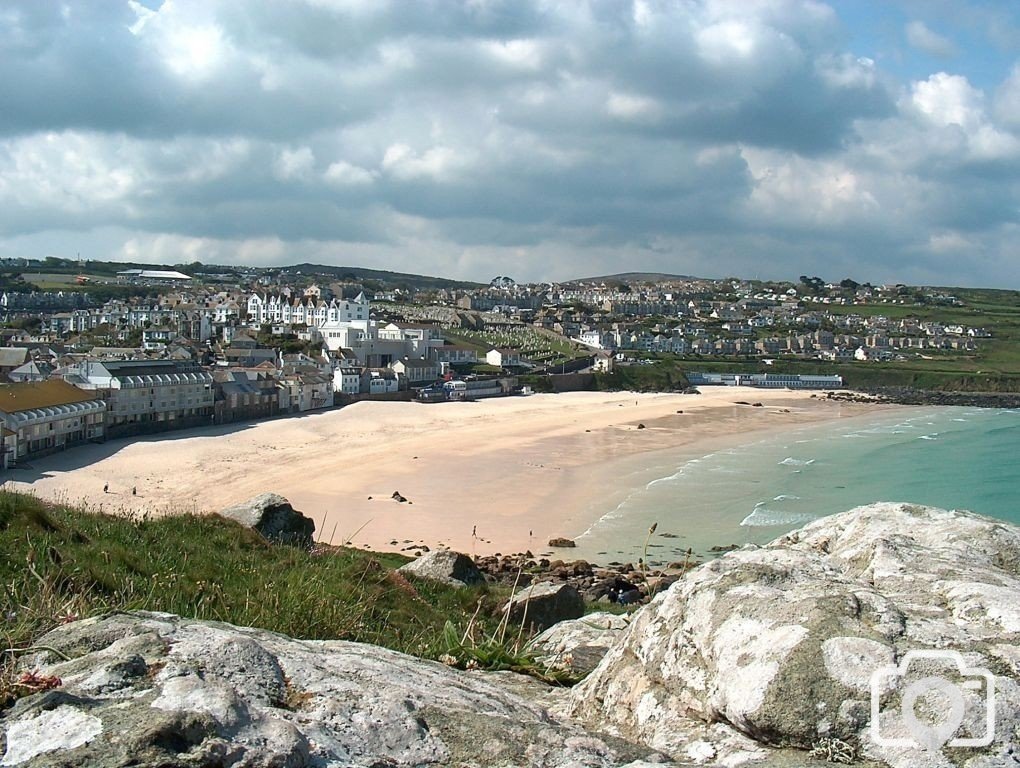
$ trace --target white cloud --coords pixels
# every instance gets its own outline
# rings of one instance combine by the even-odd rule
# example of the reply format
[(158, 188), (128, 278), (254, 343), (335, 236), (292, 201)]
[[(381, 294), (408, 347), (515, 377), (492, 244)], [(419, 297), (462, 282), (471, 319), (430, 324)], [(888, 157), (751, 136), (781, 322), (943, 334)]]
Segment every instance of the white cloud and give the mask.
[(642, 122), (655, 122), (661, 115), (661, 107), (655, 99), (633, 94), (611, 93), (606, 102), (606, 110), (611, 116), (625, 121)]
[(467, 159), (449, 146), (434, 146), (419, 154), (406, 144), (398, 143), (387, 147), (382, 160), (382, 168), (395, 177), (406, 180), (426, 178), (439, 182), (448, 181), (457, 173), (468, 165)]
[(982, 92), (972, 87), (965, 77), (941, 72), (931, 75), (927, 80), (915, 82), (912, 89), (912, 101), (914, 106), (934, 123), (944, 126), (954, 124), (964, 128), (973, 127), (981, 120), (984, 98)]
[(942, 155), (956, 153), (963, 159), (986, 161), (1020, 156), (1020, 139), (996, 125), (987, 111), (984, 92), (970, 85), (966, 78), (941, 72), (913, 84), (910, 103), (929, 125), (948, 130), (931, 132), (912, 138), (916, 142), (914, 152), (925, 148)]
[(919, 20), (913, 20), (906, 25), (905, 32), (908, 43), (913, 47), (930, 55), (941, 58), (950, 58), (956, 56), (958, 52), (955, 44), (948, 38), (936, 33)]
[[(925, 274), (963, 261), (939, 258), (953, 241), (983, 258), (967, 275), (1000, 273), (1020, 207), (1020, 65), (993, 82), (967, 78), (964, 56), (958, 69), (896, 80), (926, 61), (907, 48), (893, 70), (886, 52), (850, 37), (831, 6), (815, 0), (636, 0), (630, 4), (536, 0), (397, 3), (380, 0), (269, 0), (249, 4), (225, 0), (101, 3), (54, 4), (26, 2), (14, 10), (0, 9), (0, 104), (0, 253), (84, 251), (138, 260), (268, 261), (356, 259), (407, 269), (412, 250), (428, 257), (436, 272), (486, 279), (510, 263), (521, 277), (564, 277), (627, 260), (672, 271), (763, 269), (804, 273), (820, 252), (861, 267)], [(918, 21), (905, 29), (913, 45), (948, 54), (953, 43)]]
[(295, 149), (285, 148), (281, 150), (275, 163), (275, 172), (278, 178), (286, 180), (307, 178), (312, 175), (315, 164), (315, 157), (311, 148), (306, 146)]
[(164, 0), (158, 11), (147, 13), (133, 7), (139, 19), (129, 30), (141, 40), (153, 46), (167, 68), (176, 75), (187, 80), (199, 81), (213, 76), (231, 52), (223, 31), (210, 17), (208, 11), (195, 14), (191, 4), (180, 5), (176, 0)]
[(7, 141), (0, 144), (0, 205), (27, 207), (42, 207), (70, 212), (85, 212), (114, 204), (126, 205), (132, 195), (140, 191), (144, 170), (138, 166), (131, 150), (131, 142), (124, 139), (68, 132), (50, 132)]
[(938, 234), (934, 234), (929, 238), (928, 245), (929, 249), (939, 254), (952, 253), (966, 253), (975, 249), (975, 243), (956, 231), (950, 231)]
[(538, 40), (517, 39), (504, 41), (484, 41), (481, 48), (500, 63), (516, 68), (531, 71), (539, 71), (543, 64), (543, 48)]
[(867, 180), (858, 172), (838, 161), (795, 158), (773, 152), (744, 148), (742, 152), (755, 183), (749, 202), (749, 211), (753, 216), (773, 219), (780, 223), (815, 226), (825, 223), (839, 225), (873, 218), (880, 209), (879, 202), (869, 188)]
[(355, 186), (369, 184), (375, 179), (373, 173), (365, 169), (342, 160), (330, 164), (323, 176), (327, 182), (340, 186)]
[(698, 33), (697, 40), (701, 56), (714, 64), (723, 65), (734, 58), (749, 59), (755, 51), (757, 43), (757, 36), (754, 29), (748, 24), (733, 20), (708, 25)]
[(998, 119), (1013, 129), (1020, 129), (1020, 64), (1015, 64), (1009, 76), (1002, 84), (998, 90), (995, 101), (995, 112)]

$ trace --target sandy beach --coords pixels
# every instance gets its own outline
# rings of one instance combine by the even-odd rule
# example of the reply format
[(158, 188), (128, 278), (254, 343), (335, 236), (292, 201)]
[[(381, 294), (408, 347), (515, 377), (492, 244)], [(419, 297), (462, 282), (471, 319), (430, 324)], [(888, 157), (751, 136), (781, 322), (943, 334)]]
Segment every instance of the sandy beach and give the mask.
[[(595, 520), (592, 510), (622, 491), (614, 481), (614, 465), (646, 452), (682, 447), (692, 454), (748, 440), (755, 433), (862, 414), (878, 406), (831, 401), (799, 391), (706, 386), (701, 395), (582, 392), (440, 404), (365, 402), (336, 410), (274, 420), (183, 431), (82, 447), (35, 461), (12, 472), (14, 486), (47, 499), (127, 514), (210, 513), (264, 492), (278, 492), (315, 522), (318, 539), (377, 550), (410, 551), (414, 545), (447, 546), (477, 555), (543, 549), (551, 537), (579, 535)], [(403, 504), (391, 498), (396, 490), (408, 500)]]

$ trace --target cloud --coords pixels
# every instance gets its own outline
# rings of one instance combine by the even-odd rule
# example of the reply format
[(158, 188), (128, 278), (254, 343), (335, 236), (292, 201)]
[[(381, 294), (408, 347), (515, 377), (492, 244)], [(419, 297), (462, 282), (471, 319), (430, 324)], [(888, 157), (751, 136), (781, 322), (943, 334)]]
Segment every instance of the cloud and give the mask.
[(919, 20), (913, 20), (906, 25), (905, 29), (906, 39), (910, 46), (929, 55), (940, 58), (952, 58), (958, 55), (958, 50), (956, 46), (950, 39), (935, 32)]
[[(852, 49), (849, 31), (831, 6), (814, 0), (636, 0), (631, 2), (498, 0), (432, 3), (344, 0), (269, 0), (252, 4), (225, 0), (54, 4), (25, 1), (4, 4), (0, 29), (0, 253), (15, 255), (81, 250), (95, 256), (177, 263), (177, 251), (207, 262), (356, 261), (482, 279), (508, 271), (523, 279), (548, 279), (628, 265), (688, 273), (819, 274), (812, 259), (829, 259), (846, 275), (856, 263), (862, 279), (899, 279), (942, 272), (941, 280), (1000, 280), (1004, 266), (1020, 285), (1020, 269), (1004, 263), (1020, 207), (1020, 76), (1015, 66), (991, 86), (948, 68), (899, 81), (878, 55)], [(948, 43), (918, 21), (906, 29), (914, 46)], [(964, 270), (959, 255), (968, 247), (975, 258)]]

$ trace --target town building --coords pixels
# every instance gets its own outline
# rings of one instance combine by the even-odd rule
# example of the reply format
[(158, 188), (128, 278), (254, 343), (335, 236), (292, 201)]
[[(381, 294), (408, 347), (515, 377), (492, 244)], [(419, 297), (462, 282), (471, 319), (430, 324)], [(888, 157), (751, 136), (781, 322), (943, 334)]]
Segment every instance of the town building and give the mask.
[(213, 420), (215, 395), (212, 375), (197, 364), (167, 360), (139, 360), (109, 361), (86, 360), (68, 368), (64, 376), (65, 380), (82, 389), (99, 393), (107, 406), (106, 432), (108, 437), (146, 433), (209, 424)]
[(214, 371), (215, 392), (214, 411), (216, 424), (273, 417), (279, 413), (280, 396), (278, 382), (272, 371), (260, 369), (227, 369)]
[(519, 350), (504, 348), (492, 348), (486, 354), (486, 363), (493, 366), (500, 367), (513, 367), (521, 365), (521, 358)]
[(64, 381), (55, 379), (47, 381), (0, 385), (0, 420), (2, 424), (2, 436), (0, 446), (3, 468), (13, 467), (22, 460), (60, 450), (79, 443), (103, 439), (106, 405), (96, 392), (84, 391)]

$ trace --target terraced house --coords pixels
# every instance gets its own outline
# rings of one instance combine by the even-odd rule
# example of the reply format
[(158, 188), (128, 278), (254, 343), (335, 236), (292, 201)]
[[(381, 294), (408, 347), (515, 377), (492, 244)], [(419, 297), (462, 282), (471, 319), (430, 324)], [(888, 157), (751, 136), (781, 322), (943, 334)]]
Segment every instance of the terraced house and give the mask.
[(114, 437), (210, 424), (213, 420), (214, 402), (213, 376), (195, 363), (162, 360), (99, 361), (87, 360), (65, 371), (65, 380), (82, 389), (98, 392), (107, 403), (107, 436)]
[(312, 327), (319, 327), (327, 323), (345, 323), (369, 320), (370, 302), (362, 292), (354, 300), (333, 299), (328, 302), (315, 296), (293, 297), (273, 294), (265, 295), (257, 293), (248, 298), (246, 309), (246, 323), (253, 328), (268, 324), (288, 326), (301, 325)]
[(48, 381), (20, 383), (0, 386), (0, 421), (3, 425), (0, 440), (0, 459), (4, 468), (12, 467), (29, 458), (54, 452), (76, 444), (103, 439), (106, 405), (96, 392), (84, 391), (62, 380), (53, 379)]

